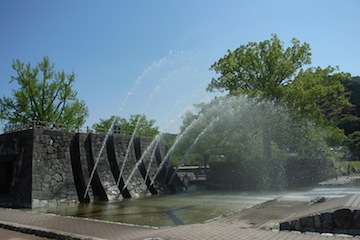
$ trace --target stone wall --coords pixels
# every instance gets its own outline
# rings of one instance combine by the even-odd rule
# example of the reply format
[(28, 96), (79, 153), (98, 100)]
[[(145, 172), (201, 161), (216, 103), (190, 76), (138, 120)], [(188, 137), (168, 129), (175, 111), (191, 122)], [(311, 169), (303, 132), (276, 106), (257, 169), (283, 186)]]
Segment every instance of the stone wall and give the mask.
[[(143, 196), (168, 191), (180, 191), (184, 189), (182, 182), (167, 183), (161, 173), (156, 179), (152, 180), (158, 170), (159, 164), (162, 160), (161, 151), (158, 145), (156, 149), (146, 150), (151, 143), (153, 139), (137, 138), (131, 141), (131, 136), (126, 134), (114, 134), (107, 137), (103, 134), (83, 133), (74, 133), (38, 128), (19, 132), (0, 135), (0, 194), (0, 206), (21, 207), (30, 207), (34, 208), (54, 204), (77, 202), (88, 202), (92, 200), (110, 200)], [(149, 152), (156, 153), (156, 160), (152, 161)], [(163, 174), (167, 171), (161, 170)]]
[(32, 207), (38, 207), (53, 203), (77, 201), (77, 194), (72, 170), (70, 148), (71, 142), (74, 137), (74, 133), (59, 131), (53, 131), (40, 128), (36, 128), (34, 132), (34, 142), (32, 160)]
[(360, 210), (355, 210), (351, 211), (350, 209), (340, 209), (333, 212), (325, 212), (323, 213), (305, 217), (288, 222), (284, 222), (280, 224), (280, 230), (285, 230), (305, 232), (313, 232), (328, 233), (343, 234), (354, 235), (352, 236), (360, 235)]
[(32, 172), (32, 166), (33, 136), (33, 130), (26, 130), (18, 132), (0, 135), (0, 205), (8, 207), (31, 207)]

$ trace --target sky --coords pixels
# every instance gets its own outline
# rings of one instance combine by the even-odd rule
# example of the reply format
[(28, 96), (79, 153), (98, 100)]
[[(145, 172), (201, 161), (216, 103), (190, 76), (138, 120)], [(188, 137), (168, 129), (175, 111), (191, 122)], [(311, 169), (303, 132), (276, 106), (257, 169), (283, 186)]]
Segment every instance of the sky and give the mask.
[(34, 66), (46, 56), (55, 64), (55, 69), (76, 74), (76, 81), (73, 87), (78, 93), (77, 98), (84, 101), (89, 109), (89, 116), (85, 125), (90, 127), (101, 119), (107, 119), (113, 115), (128, 118), (135, 114), (144, 114), (149, 119), (154, 119), (162, 132), (178, 132), (184, 112), (192, 109), (193, 104), (208, 100), (219, 94), (206, 92), (206, 88), (216, 73), (209, 70), (210, 66), (226, 54), (228, 49), (233, 50), (250, 42), (260, 42), (271, 38), (271, 34), (277, 34), (285, 47), (290, 46), (292, 37), (310, 44), (312, 55), (312, 66), (339, 66), (341, 71), (348, 72), (353, 76), (360, 76), (360, 1), (356, 0), (220, 0), (172, 0), (109, 0), (105, 1), (81, 0), (64, 0), (60, 1), (40, 0), (0, 0), (0, 96), (11, 96), (12, 89), (17, 89), (18, 85), (8, 83), (15, 74), (11, 66), (15, 58)]

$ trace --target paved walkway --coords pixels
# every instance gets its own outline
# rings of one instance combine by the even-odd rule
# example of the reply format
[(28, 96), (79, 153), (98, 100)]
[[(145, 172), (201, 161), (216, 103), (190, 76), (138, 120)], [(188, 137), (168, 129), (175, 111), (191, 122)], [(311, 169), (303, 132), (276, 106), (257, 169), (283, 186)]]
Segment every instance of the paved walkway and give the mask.
[(39, 237), (37, 236), (24, 233), (13, 231), (5, 229), (0, 229), (0, 239), (3, 240), (48, 240), (48, 238)]
[(281, 231), (276, 231), (276, 224), (280, 222), (316, 213), (335, 210), (341, 208), (359, 209), (360, 195), (352, 195), (341, 198), (333, 198), (322, 203), (312, 204), (308, 202), (293, 201), (281, 200), (281, 199), (269, 201), (227, 216), (223, 216), (204, 223), (185, 225), (175, 227), (159, 228), (154, 228), (129, 225), (117, 223), (61, 216), (18, 210), (0, 208), (0, 227), (28, 233), (35, 233), (49, 238), (68, 239), (87, 239), (132, 240), (155, 239), (188, 240), (227, 239), (227, 240), (250, 239), (349, 239), (349, 236), (328, 234), (308, 233), (304, 233)]

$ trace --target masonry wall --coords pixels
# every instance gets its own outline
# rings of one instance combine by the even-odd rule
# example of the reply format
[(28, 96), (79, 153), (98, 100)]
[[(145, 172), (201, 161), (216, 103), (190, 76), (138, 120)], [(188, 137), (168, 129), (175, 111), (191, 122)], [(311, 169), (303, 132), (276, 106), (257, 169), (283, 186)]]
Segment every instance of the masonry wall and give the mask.
[(40, 128), (36, 128), (34, 131), (32, 162), (32, 207), (40, 207), (45, 205), (69, 202), (74, 202), (78, 200), (72, 168), (70, 149), (71, 143), (74, 137), (74, 133), (72, 133), (61, 131), (54, 131)]
[(26, 130), (18, 132), (0, 135), (0, 205), (7, 207), (31, 207), (32, 174), (32, 161), (31, 163), (33, 147), (33, 130)]
[[(167, 184), (163, 175), (164, 169), (154, 180), (161, 158), (161, 151), (157, 144), (157, 149), (147, 149), (152, 143), (152, 139), (138, 138), (131, 140), (131, 136), (126, 134), (115, 134), (108, 137), (104, 134), (82, 133), (75, 133), (46, 129), (39, 127), (34, 129), (8, 134), (0, 135), (0, 206), (35, 208), (48, 205), (78, 202), (88, 202), (92, 200), (101, 200), (105, 201), (117, 199), (136, 197), (166, 192), (184, 190), (181, 181), (176, 188), (173, 183)], [(151, 161), (151, 153), (156, 153), (156, 157)]]
[[(131, 135), (127, 135), (113, 135), (116, 159), (124, 184), (127, 184), (126, 188), (132, 196), (137, 197), (147, 195), (151, 194), (150, 193), (136, 165), (137, 161), (135, 154), (134, 141), (132, 142), (130, 146), (133, 150), (128, 153), (128, 156), (126, 155), (127, 149), (131, 140)], [(130, 181), (127, 180), (130, 178)]]

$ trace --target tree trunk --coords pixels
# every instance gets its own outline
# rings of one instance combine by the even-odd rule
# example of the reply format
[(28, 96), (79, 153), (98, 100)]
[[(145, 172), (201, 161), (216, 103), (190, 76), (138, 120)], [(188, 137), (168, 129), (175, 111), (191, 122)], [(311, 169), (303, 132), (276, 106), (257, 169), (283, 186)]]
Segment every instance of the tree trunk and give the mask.
[(264, 163), (266, 163), (270, 160), (271, 156), (271, 140), (269, 128), (269, 123), (268, 121), (266, 111), (264, 115), (263, 130), (263, 157)]

